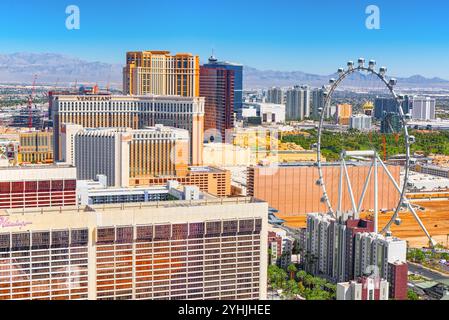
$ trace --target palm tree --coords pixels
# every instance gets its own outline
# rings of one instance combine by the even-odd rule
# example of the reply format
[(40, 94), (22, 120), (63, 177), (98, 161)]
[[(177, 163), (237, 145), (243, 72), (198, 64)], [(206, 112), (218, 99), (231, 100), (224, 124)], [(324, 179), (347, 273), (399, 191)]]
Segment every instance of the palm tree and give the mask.
[(293, 280), (296, 272), (297, 272), (297, 268), (294, 264), (290, 264), (287, 269), (287, 270), (290, 274), (290, 280)]

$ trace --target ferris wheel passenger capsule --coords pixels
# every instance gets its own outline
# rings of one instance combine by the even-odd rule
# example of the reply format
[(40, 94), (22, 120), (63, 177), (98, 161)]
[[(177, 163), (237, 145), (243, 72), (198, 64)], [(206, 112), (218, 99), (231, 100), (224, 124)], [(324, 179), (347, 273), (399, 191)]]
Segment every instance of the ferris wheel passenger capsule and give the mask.
[(340, 76), (344, 73), (344, 69), (343, 68), (339, 68), (338, 71), (337, 71)]
[(330, 83), (331, 85), (335, 83), (336, 80), (333, 78), (332, 77), (329, 81), (329, 85)]
[(397, 83), (397, 79), (393, 78), (391, 80), (390, 78), (389, 85), (391, 86), (395, 86)]
[(415, 144), (416, 142), (416, 140), (415, 136), (409, 136), (408, 139), (409, 144)]
[(379, 73), (382, 77), (385, 76), (386, 72), (387, 72), (387, 68), (386, 67), (382, 67), (379, 69)]
[(402, 224), (402, 220), (400, 218), (396, 218), (394, 222), (396, 224), (394, 225), (400, 226)]
[(376, 64), (375, 60), (370, 60), (369, 63), (369, 69), (372, 70), (373, 70)]
[(349, 70), (352, 70), (354, 66), (354, 62), (352, 61), (348, 61), (347, 65)]
[(365, 59), (364, 58), (360, 58), (359, 57), (358, 62), (359, 67), (364, 67), (365, 61)]

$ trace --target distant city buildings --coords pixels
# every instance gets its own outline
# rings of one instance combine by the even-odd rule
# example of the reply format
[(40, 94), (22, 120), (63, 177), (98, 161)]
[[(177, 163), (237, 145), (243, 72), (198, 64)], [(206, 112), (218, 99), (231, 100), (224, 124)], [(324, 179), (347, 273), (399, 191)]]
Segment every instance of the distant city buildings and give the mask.
[(285, 105), (279, 104), (260, 102), (254, 102), (252, 103), (244, 103), (244, 106), (242, 110), (242, 117), (250, 124), (256, 125), (265, 124), (278, 124), (286, 122), (286, 116)]
[(177, 95), (185, 97), (199, 97), (199, 76), (200, 70), (199, 57), (188, 53), (179, 53), (172, 56), (169, 51), (139, 51), (137, 52), (128, 52), (126, 56), (126, 65), (123, 71), (123, 92), (128, 95), (134, 95), (138, 96), (151, 94), (154, 95)]
[(306, 86), (296, 86), (293, 88), (291, 88), (286, 91), (286, 119), (291, 121), (292, 120), (303, 120), (306, 118), (310, 117), (310, 89)]
[[(386, 114), (392, 113), (399, 114), (397, 102), (394, 98), (387, 97), (377, 97), (374, 102), (374, 118), (377, 120), (383, 120)], [(402, 107), (404, 114), (409, 114), (412, 106), (412, 101), (410, 96), (405, 95), (402, 103)]]

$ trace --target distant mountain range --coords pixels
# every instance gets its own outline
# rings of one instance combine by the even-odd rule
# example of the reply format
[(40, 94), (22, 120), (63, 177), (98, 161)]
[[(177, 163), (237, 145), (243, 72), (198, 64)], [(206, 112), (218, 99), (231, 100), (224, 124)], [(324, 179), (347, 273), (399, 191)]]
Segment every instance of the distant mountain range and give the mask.
[[(38, 84), (56, 85), (56, 83), (62, 86), (75, 83), (82, 84), (90, 84), (97, 83), (101, 86), (109, 85), (113, 88), (121, 89), (122, 81), (122, 64), (111, 64), (97, 61), (91, 62), (72, 57), (54, 53), (14, 53), (0, 55), (0, 83), (31, 83), (35, 74), (38, 74)], [(245, 65), (244, 74), (244, 88), (265, 88), (273, 86), (279, 86), (284, 87), (304, 84), (317, 87), (327, 83), (330, 78), (336, 78), (336, 75), (319, 75), (296, 71), (287, 72), (283, 71), (259, 70)], [(398, 85), (403, 88), (449, 88), (449, 81), (438, 78), (428, 78), (418, 75), (407, 78), (398, 78)], [(371, 87), (375, 82), (371, 76), (362, 74), (355, 74), (344, 82), (344, 86), (358, 88)]]

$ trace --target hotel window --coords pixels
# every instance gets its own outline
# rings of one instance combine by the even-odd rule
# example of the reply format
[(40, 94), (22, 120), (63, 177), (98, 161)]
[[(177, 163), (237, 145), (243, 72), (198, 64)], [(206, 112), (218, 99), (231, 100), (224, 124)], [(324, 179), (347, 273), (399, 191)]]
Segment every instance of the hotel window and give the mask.
[(98, 229), (97, 230), (97, 244), (113, 244), (115, 240), (115, 229), (113, 228), (100, 228)]
[(50, 245), (50, 232), (33, 232), (32, 235), (32, 249), (34, 250), (49, 249)]
[(77, 230), (72, 230), (71, 233), (71, 245), (72, 247), (83, 246), (87, 246), (88, 242), (88, 229), (79, 229)]
[(176, 240), (187, 239), (188, 231), (188, 224), (177, 224), (172, 226), (172, 232), (173, 232), (172, 236), (172, 240)]
[(51, 235), (52, 240), (52, 244), (51, 247), (54, 248), (67, 248), (69, 245), (69, 231), (65, 230), (63, 231), (53, 231)]
[(171, 225), (156, 225), (155, 228), (155, 240), (158, 241), (165, 240), (169, 240), (171, 235)]
[(237, 233), (238, 226), (238, 222), (236, 221), (224, 221), (223, 224), (223, 235), (231, 235)]
[(15, 251), (22, 251), (29, 250), (30, 246), (30, 234), (28, 233), (14, 233), (16, 234), (12, 234), (12, 250)]
[(120, 227), (116, 229), (116, 243), (124, 244), (128, 244), (133, 243), (133, 231), (134, 231), (133, 227)]
[(11, 238), (10, 234), (0, 234), (0, 252), (5, 252), (9, 251), (10, 247), (10, 242)]
[(206, 225), (206, 235), (209, 237), (215, 236), (219, 236), (221, 233), (221, 221), (217, 221), (215, 222), (207, 222)]

